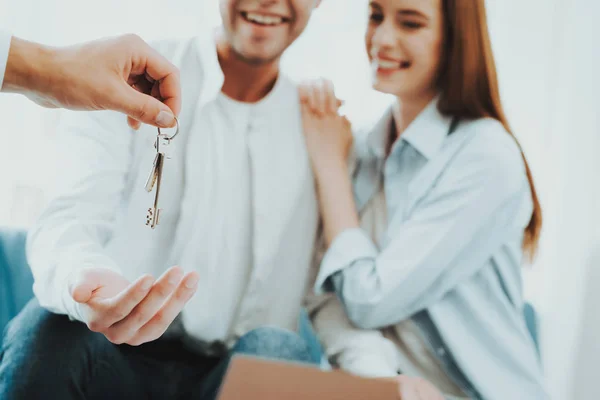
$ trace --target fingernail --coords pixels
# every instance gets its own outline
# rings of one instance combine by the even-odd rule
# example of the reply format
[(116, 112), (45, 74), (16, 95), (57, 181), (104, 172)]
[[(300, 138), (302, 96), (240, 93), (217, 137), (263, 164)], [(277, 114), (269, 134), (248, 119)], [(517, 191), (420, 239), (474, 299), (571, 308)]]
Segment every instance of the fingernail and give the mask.
[(185, 283), (185, 286), (189, 289), (191, 289), (197, 286), (199, 280), (199, 276), (197, 275), (193, 275), (187, 279)]
[(172, 113), (165, 111), (161, 111), (157, 116), (155, 121), (158, 126), (165, 127), (165, 128), (173, 126), (175, 122), (174, 116)]

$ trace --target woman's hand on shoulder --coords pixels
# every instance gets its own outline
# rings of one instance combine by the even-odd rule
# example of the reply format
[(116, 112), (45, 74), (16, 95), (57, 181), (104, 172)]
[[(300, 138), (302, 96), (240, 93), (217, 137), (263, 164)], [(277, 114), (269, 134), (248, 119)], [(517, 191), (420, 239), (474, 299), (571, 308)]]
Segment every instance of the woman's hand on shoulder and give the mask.
[(299, 84), (299, 93), (303, 125), (307, 148), (312, 163), (316, 173), (333, 167), (342, 166), (346, 168), (348, 156), (353, 143), (352, 129), (349, 121), (338, 113), (341, 102), (335, 95), (332, 82), (325, 79), (319, 79)]

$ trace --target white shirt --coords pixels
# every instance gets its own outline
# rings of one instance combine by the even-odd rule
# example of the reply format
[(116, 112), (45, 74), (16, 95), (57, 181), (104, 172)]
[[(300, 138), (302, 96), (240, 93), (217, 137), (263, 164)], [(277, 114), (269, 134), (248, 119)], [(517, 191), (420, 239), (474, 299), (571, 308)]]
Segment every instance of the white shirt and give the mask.
[(0, 89), (2, 88), (8, 59), (10, 47), (11, 39), (11, 35), (6, 32), (0, 30)]
[(123, 116), (114, 112), (71, 113), (59, 130), (61, 173), (57, 193), (29, 234), (28, 255), (35, 279), (34, 290), (42, 306), (81, 320), (81, 314), (68, 293), (67, 279), (78, 269), (88, 266), (102, 266), (119, 271), (131, 280), (146, 272), (158, 275), (174, 264), (200, 273), (198, 291), (182, 312), (180, 320), (186, 333), (210, 351), (209, 346), (231, 346), (237, 338), (253, 328), (269, 325), (295, 330), (307, 284), (318, 219), (318, 211), (312, 176), (305, 147), (296, 87), (285, 77), (281, 75), (271, 93), (261, 101), (251, 105), (238, 103), (220, 94), (223, 78), (212, 37), (161, 43), (155, 47), (181, 69), (183, 108), (179, 118), (181, 131), (169, 147), (163, 175), (160, 200), (161, 222), (154, 231), (145, 225), (145, 214), (155, 195), (144, 190), (144, 184), (155, 154), (152, 144), (156, 136), (155, 128), (145, 127), (139, 132), (130, 132)]

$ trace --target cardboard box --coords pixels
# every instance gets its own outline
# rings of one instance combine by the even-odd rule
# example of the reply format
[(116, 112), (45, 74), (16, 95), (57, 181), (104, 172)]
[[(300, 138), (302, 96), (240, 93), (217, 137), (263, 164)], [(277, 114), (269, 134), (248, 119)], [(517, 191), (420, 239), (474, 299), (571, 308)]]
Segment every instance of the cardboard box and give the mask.
[(397, 383), (393, 380), (369, 379), (350, 375), (340, 371), (324, 371), (315, 366), (260, 359), (246, 356), (236, 355), (232, 359), (222, 385), (218, 400), (366, 400), (399, 400)]

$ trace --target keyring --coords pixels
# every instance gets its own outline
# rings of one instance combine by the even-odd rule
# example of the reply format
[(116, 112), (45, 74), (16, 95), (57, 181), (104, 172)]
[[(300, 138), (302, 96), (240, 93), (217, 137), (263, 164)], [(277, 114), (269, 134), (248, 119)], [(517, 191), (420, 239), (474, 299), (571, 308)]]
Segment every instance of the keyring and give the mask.
[(158, 135), (169, 143), (172, 140), (178, 135), (179, 131), (179, 122), (177, 117), (175, 115), (174, 118), (176, 122), (176, 130), (174, 134), (170, 137), (166, 137), (168, 136), (162, 134), (161, 129), (162, 128), (158, 127)]

